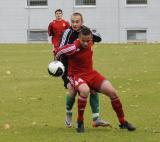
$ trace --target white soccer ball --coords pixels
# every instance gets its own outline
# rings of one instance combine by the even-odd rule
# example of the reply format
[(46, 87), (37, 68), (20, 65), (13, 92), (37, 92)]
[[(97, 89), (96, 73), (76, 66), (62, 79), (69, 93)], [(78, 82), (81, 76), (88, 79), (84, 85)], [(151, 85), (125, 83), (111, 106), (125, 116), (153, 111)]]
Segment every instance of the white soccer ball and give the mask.
[(65, 68), (62, 62), (58, 61), (51, 61), (53, 62), (49, 63), (48, 68), (48, 73), (53, 76), (58, 76), (58, 77), (63, 75), (63, 74), (65, 70)]

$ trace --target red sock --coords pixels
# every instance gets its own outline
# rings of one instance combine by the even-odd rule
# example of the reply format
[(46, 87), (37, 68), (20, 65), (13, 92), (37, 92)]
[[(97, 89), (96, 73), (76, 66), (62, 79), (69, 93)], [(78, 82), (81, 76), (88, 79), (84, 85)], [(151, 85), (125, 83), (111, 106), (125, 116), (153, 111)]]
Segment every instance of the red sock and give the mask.
[(87, 97), (79, 96), (78, 99), (78, 116), (77, 121), (79, 122), (84, 120), (83, 115), (84, 115), (84, 111), (87, 103)]
[(125, 122), (123, 109), (122, 106), (122, 105), (119, 98), (115, 98), (111, 100), (111, 103), (113, 108), (116, 113), (120, 123), (123, 124)]

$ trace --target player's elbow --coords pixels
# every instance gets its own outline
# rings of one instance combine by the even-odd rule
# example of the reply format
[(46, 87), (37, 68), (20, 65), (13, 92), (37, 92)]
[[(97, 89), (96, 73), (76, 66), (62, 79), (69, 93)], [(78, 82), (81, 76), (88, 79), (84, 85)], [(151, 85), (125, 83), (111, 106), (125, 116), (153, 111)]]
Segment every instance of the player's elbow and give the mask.
[(100, 37), (93, 37), (93, 41), (96, 42), (101, 42), (102, 40), (102, 38)]
[(93, 33), (93, 41), (96, 42), (101, 42), (102, 40), (101, 36), (99, 36), (101, 35), (97, 33)]

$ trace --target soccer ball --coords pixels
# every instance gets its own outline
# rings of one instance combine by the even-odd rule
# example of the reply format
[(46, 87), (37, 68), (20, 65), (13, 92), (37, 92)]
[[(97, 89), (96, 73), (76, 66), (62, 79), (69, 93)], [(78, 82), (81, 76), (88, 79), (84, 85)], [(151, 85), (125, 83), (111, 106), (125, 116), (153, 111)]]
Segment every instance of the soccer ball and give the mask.
[(60, 77), (58, 76), (62, 76), (65, 70), (65, 68), (63, 64), (61, 63), (63, 62), (57, 61), (51, 61), (53, 62), (49, 63), (48, 68), (48, 73), (53, 76)]

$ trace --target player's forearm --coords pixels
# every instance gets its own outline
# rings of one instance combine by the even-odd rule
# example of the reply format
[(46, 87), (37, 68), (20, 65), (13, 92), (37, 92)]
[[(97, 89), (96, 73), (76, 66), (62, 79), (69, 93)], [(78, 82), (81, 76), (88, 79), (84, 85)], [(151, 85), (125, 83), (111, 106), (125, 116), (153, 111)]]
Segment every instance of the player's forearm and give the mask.
[(70, 44), (66, 45), (61, 47), (62, 48), (58, 48), (54, 51), (55, 55), (55, 57), (58, 61), (60, 59), (62, 55), (64, 55), (68, 56), (74, 54), (76, 52), (77, 46), (74, 44)]
[(55, 34), (52, 30), (48, 30), (48, 36), (52, 36), (52, 38)]

